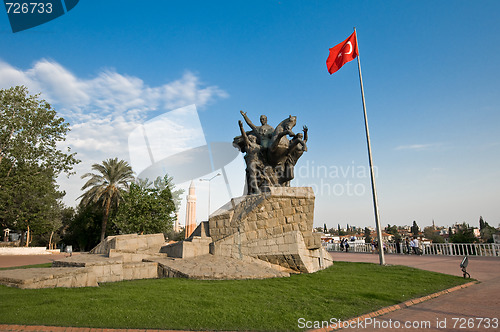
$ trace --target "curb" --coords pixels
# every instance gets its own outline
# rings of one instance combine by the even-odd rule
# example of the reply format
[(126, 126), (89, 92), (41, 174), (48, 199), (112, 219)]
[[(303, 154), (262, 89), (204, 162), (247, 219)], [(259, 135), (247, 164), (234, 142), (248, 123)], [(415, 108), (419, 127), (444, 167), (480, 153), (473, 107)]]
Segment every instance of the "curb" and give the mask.
[[(478, 281), (472, 281), (465, 284), (460, 285), (422, 297), (409, 300), (402, 303), (383, 308), (373, 312), (369, 313), (356, 317), (350, 319), (342, 322), (347, 328), (348, 324), (361, 322), (368, 318), (373, 318), (384, 315), (388, 313), (407, 308), (420, 303), (430, 300), (439, 296), (443, 295), (469, 287), (476, 284), (481, 283)], [(344, 327), (338, 327), (334, 328), (323, 328), (311, 330), (307, 330), (310, 332), (327, 332), (340, 330)]]

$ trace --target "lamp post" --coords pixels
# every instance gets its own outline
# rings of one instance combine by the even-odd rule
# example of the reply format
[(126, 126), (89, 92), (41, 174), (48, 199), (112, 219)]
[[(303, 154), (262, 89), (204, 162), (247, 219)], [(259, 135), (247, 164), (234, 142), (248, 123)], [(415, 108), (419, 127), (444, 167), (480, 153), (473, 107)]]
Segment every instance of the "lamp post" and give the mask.
[(216, 177), (221, 175), (221, 173), (218, 173), (212, 177), (208, 179), (200, 179), (200, 181), (207, 181), (209, 185), (208, 188), (209, 188), (208, 193), (208, 210), (207, 221), (209, 220), (210, 212), (210, 182)]

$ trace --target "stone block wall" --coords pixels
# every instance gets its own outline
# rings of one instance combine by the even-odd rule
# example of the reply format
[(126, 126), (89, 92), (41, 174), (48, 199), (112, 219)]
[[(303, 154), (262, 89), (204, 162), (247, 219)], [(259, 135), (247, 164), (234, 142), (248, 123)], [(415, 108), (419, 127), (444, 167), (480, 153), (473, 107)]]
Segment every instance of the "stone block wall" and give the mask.
[(223, 238), (236, 233), (246, 233), (247, 238), (250, 240), (260, 239), (293, 231), (300, 231), (304, 238), (312, 238), (312, 234), (314, 213), (314, 203), (315, 197), (311, 187), (271, 187), (269, 193), (259, 195), (245, 196), (237, 201), (233, 200), (210, 216), (209, 225), (209, 233), (214, 242)]
[(145, 235), (131, 234), (115, 236), (109, 236), (97, 246), (89, 252), (93, 254), (103, 254), (109, 256), (110, 251), (113, 249), (119, 251), (136, 253), (139, 251), (145, 251), (158, 253), (160, 249), (165, 243), (165, 239), (163, 233), (157, 234), (149, 234)]
[(158, 278), (158, 263), (154, 262), (141, 262), (139, 263), (129, 263), (123, 265), (123, 280), (149, 279), (154, 279)]
[(214, 242), (211, 246), (211, 253), (238, 258), (248, 256), (300, 272), (313, 272), (331, 265), (332, 261), (321, 244), (320, 234), (312, 233), (314, 212), (314, 195), (312, 188), (272, 187), (269, 193), (258, 195), (251, 195), (236, 199), (227, 204), (210, 216), (209, 225), (209, 233)]
[(164, 253), (168, 255), (168, 257), (181, 258), (187, 258), (199, 256), (209, 254), (209, 244), (213, 241), (209, 238), (195, 237), (191, 236), (188, 240), (181, 241), (176, 243), (170, 244), (161, 248), (159, 253)]

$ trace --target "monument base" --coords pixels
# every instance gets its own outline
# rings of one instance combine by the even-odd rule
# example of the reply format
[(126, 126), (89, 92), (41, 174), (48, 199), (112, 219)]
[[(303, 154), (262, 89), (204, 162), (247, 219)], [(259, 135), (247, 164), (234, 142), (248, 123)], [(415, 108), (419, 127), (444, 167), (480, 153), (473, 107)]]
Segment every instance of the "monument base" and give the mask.
[(211, 215), (209, 221), (209, 233), (213, 241), (210, 248), (211, 254), (240, 258), (244, 256), (249, 256), (299, 272), (310, 273), (323, 269), (333, 264), (331, 257), (321, 245), (321, 235), (313, 232), (314, 203), (315, 197), (311, 187), (271, 187), (269, 192), (258, 195), (249, 195), (234, 199)]
[(311, 188), (271, 187), (269, 192), (258, 195), (248, 195), (234, 199), (211, 215), (208, 222), (202, 222), (187, 240), (173, 244), (165, 245), (163, 234), (139, 235), (135, 234), (110, 236), (93, 249), (90, 254), (77, 255), (58, 260), (53, 263), (53, 268), (0, 271), (0, 284), (22, 288), (76, 287), (98, 286), (99, 283), (138, 279), (173, 277), (179, 277), (199, 279), (246, 279), (284, 277), (294, 273), (312, 273), (330, 266), (334, 263), (331, 257), (322, 246), (319, 233), (313, 233), (314, 194)]

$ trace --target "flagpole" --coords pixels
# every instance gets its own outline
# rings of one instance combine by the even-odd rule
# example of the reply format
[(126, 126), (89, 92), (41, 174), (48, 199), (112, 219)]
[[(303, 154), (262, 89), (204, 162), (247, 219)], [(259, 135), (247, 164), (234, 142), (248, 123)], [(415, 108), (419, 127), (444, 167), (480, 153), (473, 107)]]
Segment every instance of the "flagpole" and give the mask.
[(363, 84), (360, 61), (359, 48), (359, 44), (357, 40), (356, 28), (354, 26), (354, 31), (356, 35), (356, 40), (358, 47), (358, 54), (357, 59), (360, 84), (362, 99), (363, 108), (364, 114), (365, 128), (367, 144), (369, 161), (372, 192), (373, 201), (377, 235), (379, 256), (380, 265), (385, 265), (385, 260), (383, 248), (383, 244), (381, 230), (379, 214), (375, 180), (372, 157), (369, 130), (367, 116)]

